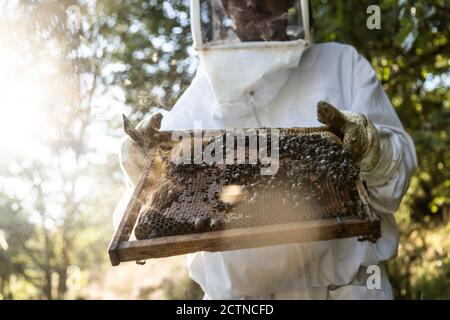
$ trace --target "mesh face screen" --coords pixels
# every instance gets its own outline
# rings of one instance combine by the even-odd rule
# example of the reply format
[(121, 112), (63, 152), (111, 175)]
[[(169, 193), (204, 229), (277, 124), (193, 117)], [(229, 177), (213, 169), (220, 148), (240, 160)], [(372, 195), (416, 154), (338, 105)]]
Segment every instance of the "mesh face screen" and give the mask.
[[(162, 177), (154, 190), (145, 189), (148, 199), (141, 209), (135, 232), (137, 240), (154, 238), (166, 236), (235, 228), (239, 228), (342, 217), (356, 216), (364, 218), (365, 211), (356, 187), (356, 182), (359, 177), (359, 170), (333, 134), (320, 132), (312, 133), (288, 130), (282, 130), (280, 134), (279, 147), (279, 169), (275, 175), (261, 175), (261, 163), (253, 164), (212, 165), (200, 164), (186, 164), (176, 165), (166, 160)], [(234, 190), (241, 190), (242, 201), (237, 202), (224, 200), (223, 193), (229, 186), (235, 186)]]
[(262, 3), (254, 8), (248, 8), (246, 1), (234, 0), (222, 1), (224, 0), (200, 0), (200, 20), (202, 39), (204, 43), (215, 44), (221, 44), (245, 42), (260, 41), (284, 41), (304, 39), (305, 35), (300, 1), (286, 0), (279, 0), (276, 6)]

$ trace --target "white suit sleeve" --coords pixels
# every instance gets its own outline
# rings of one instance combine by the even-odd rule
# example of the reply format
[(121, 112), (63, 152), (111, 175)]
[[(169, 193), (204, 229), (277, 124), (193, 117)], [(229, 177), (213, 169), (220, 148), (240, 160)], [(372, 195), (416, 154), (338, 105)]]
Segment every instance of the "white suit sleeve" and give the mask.
[(355, 52), (353, 75), (353, 88), (351, 106), (351, 111), (358, 112), (366, 115), (376, 126), (380, 134), (382, 151), (380, 160), (374, 169), (370, 173), (363, 177), (367, 183), (374, 209), (380, 213), (394, 213), (399, 207), (401, 200), (409, 185), (411, 177), (417, 166), (417, 161), (414, 143), (410, 136), (405, 131), (396, 113), (378, 79), (374, 70), (367, 60)]

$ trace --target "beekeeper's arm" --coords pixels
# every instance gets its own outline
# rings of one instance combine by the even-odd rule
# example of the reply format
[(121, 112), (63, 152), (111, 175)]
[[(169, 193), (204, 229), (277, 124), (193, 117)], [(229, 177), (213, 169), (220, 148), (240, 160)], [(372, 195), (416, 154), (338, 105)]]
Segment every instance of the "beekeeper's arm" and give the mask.
[(325, 102), (319, 102), (317, 111), (319, 121), (328, 125), (343, 136), (344, 147), (350, 151), (354, 160), (360, 165), (362, 178), (367, 182), (374, 209), (380, 213), (394, 213), (397, 209), (403, 196), (409, 185), (410, 179), (417, 166), (417, 161), (414, 144), (411, 138), (405, 131), (378, 79), (375, 72), (369, 62), (355, 51), (353, 79), (352, 102), (349, 109), (345, 111), (340, 111)]

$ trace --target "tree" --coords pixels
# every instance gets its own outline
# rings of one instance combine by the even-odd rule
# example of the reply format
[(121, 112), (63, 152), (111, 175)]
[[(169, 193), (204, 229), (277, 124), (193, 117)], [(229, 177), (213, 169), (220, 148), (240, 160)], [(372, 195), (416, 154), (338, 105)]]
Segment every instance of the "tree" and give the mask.
[(29, 223), (25, 214), (20, 206), (20, 200), (12, 198), (4, 194), (0, 194), (0, 201), (0, 231), (0, 295), (5, 299), (14, 299), (14, 292), (11, 288), (11, 278), (14, 276), (28, 280), (29, 276), (26, 272), (28, 264), (22, 251), (23, 245), (33, 236), (33, 226)]
[[(76, 262), (74, 258), (84, 250), (90, 250), (91, 240), (86, 241), (83, 237), (92, 233), (92, 227), (102, 232), (103, 238), (95, 239), (106, 250), (105, 235), (110, 236), (112, 223), (105, 224), (107, 218), (103, 214), (112, 212), (111, 203), (98, 210), (97, 215), (103, 217), (100, 227), (98, 217), (89, 217), (87, 207), (95, 207), (95, 201), (109, 193), (117, 198), (120, 190), (103, 190), (103, 194), (93, 191), (94, 174), (87, 178), (89, 171), (97, 169), (96, 179), (106, 175), (103, 170), (109, 169), (107, 186), (113, 187), (117, 183), (111, 173), (118, 170), (117, 162), (105, 165), (108, 160), (90, 160), (96, 150), (91, 144), (92, 135), (87, 131), (94, 118), (91, 114), (92, 99), (97, 89), (98, 65), (101, 59), (102, 43), (98, 43), (98, 30), (90, 19), (94, 19), (94, 15), (84, 15), (80, 30), (70, 30), (66, 20), (66, 10), (75, 1), (22, 1), (2, 23), (8, 33), (4, 35), (12, 44), (11, 50), (21, 54), (23, 60), (13, 60), (15, 73), (26, 73), (32, 68), (40, 70), (37, 77), (51, 84), (54, 92), (50, 100), (33, 107), (46, 114), (46, 125), (53, 130), (40, 141), (35, 141), (39, 146), (39, 151), (24, 158), (10, 156), (11, 163), (2, 173), (2, 177), (9, 185), (18, 185), (29, 192), (18, 200), (33, 231), (27, 239), (11, 242), (11, 253), (20, 250), (26, 263), (23, 268), (11, 268), (7, 276), (18, 274), (36, 289), (38, 297), (48, 299), (65, 298), (68, 290), (67, 284), (69, 267)], [(15, 235), (23, 226), (9, 223), (5, 229)], [(88, 3), (79, 6), (88, 12)], [(46, 69), (46, 64), (50, 59), (53, 65)], [(17, 130), (27, 130), (19, 125)], [(82, 242), (88, 247), (79, 247)], [(2, 210), (2, 216), (9, 213)], [(92, 190), (82, 190), (87, 187)]]

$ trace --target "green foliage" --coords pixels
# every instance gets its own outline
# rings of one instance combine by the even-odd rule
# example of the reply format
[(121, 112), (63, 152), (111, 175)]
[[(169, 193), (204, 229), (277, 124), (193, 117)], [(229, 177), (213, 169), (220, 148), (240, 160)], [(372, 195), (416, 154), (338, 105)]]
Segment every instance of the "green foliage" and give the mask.
[[(449, 298), (449, 253), (448, 241), (449, 237), (448, 218), (450, 207), (450, 150), (449, 146), (450, 104), (450, 45), (449, 41), (450, 25), (450, 1), (400, 1), (386, 0), (382, 1), (314, 1), (316, 24), (316, 41), (337, 41), (352, 44), (372, 63), (406, 130), (410, 133), (416, 144), (419, 166), (412, 184), (401, 210), (397, 215), (401, 232), (401, 244), (398, 258), (390, 263), (393, 284), (398, 298)], [(378, 4), (382, 10), (381, 30), (369, 30), (365, 28), (366, 8), (373, 4)], [(427, 254), (433, 245), (424, 240), (431, 237), (437, 238), (433, 241), (443, 247), (442, 254)], [(412, 238), (420, 240), (417, 245), (411, 245)], [(407, 222), (400, 217), (408, 215)]]
[(32, 224), (28, 222), (27, 218), (23, 210), (20, 206), (20, 200), (11, 198), (3, 194), (0, 194), (0, 227), (0, 297), (7, 299), (11, 299), (15, 298), (15, 292), (11, 289), (10, 284), (14, 276), (26, 280), (28, 276), (26, 272), (28, 265), (27, 257), (23, 254), (23, 244), (27, 242), (33, 235), (34, 230)]
[(104, 79), (107, 84), (119, 85), (125, 89), (127, 101), (133, 105), (133, 116), (142, 117), (151, 107), (170, 108), (184, 89), (188, 86), (196, 67), (191, 65), (192, 60), (189, 54), (191, 42), (189, 15), (189, 1), (168, 1), (158, 0), (116, 1), (99, 2), (99, 11), (105, 23), (100, 28), (100, 34), (107, 42), (115, 43), (118, 48), (106, 54), (107, 62), (118, 62), (122, 66), (108, 78)]
[[(92, 147), (89, 129), (93, 120), (91, 104), (97, 84), (95, 80), (98, 75), (97, 62), (95, 54), (97, 47), (95, 29), (82, 30), (78, 33), (70, 31), (66, 23), (66, 8), (75, 1), (23, 1), (17, 6), (11, 5), (10, 15), (2, 16), (2, 26), (13, 43), (12, 49), (23, 53), (16, 67), (17, 74), (32, 69), (42, 69), (42, 81), (47, 81), (52, 92), (52, 100), (38, 111), (45, 114), (46, 123), (51, 129), (44, 141), (34, 141), (40, 146), (28, 145), (29, 150), (35, 147), (39, 151), (28, 154), (23, 158), (2, 152), (2, 157), (8, 161), (1, 169), (2, 189), (0, 195), (2, 200), (11, 194), (18, 198), (0, 205), (0, 229), (6, 230), (10, 247), (6, 253), (2, 252), (1, 274), (4, 278), (0, 288), (5, 298), (15, 297), (20, 298), (61, 299), (69, 297), (69, 286), (72, 275), (70, 270), (76, 270), (76, 266), (87, 268), (101, 267), (107, 261), (106, 248), (112, 231), (111, 216), (115, 203), (120, 196), (121, 185), (113, 173), (118, 171), (117, 160), (106, 164), (99, 160), (92, 160), (92, 151), (97, 152), (98, 146)], [(108, 190), (94, 187), (90, 185), (108, 179)], [(16, 131), (10, 133), (12, 137), (27, 129), (18, 122)], [(44, 65), (50, 60), (53, 65), (49, 67)], [(4, 267), (3, 262), (8, 263), (8, 268)], [(85, 21), (93, 18), (87, 15)]]

